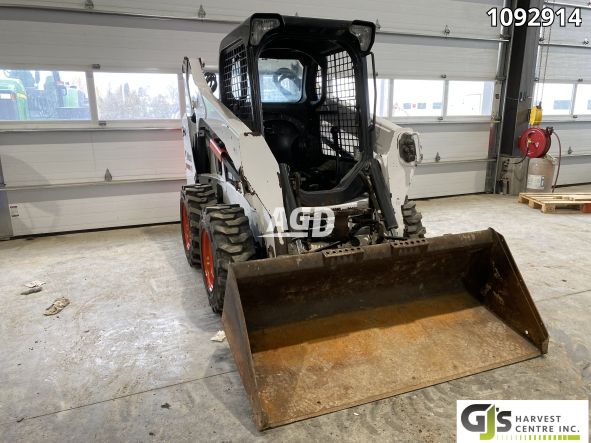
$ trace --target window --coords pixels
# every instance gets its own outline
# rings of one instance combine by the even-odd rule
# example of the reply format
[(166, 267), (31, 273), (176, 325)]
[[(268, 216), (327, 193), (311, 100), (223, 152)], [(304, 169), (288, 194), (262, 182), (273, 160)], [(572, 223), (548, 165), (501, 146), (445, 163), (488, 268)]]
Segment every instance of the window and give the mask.
[(554, 100), (553, 103), (553, 110), (570, 110), (570, 106), (571, 102), (570, 100)]
[(9, 121), (36, 121), (59, 120), (86, 120), (90, 119), (86, 78), (86, 74), (82, 72), (59, 71), (21, 70), (0, 70), (0, 120)]
[(393, 93), (393, 109), (392, 113), (393, 117), (420, 116), (441, 116), (444, 91), (444, 81), (440, 80), (398, 80), (394, 80)]
[(579, 84), (577, 87), (576, 97), (575, 101), (574, 114), (591, 114), (591, 84)]
[(290, 59), (280, 59), (260, 58), (258, 64), (261, 99), (262, 103), (291, 103), (300, 101), (302, 97), (303, 71), (303, 66), (298, 60)]
[(178, 84), (178, 78), (176, 74), (126, 73), (110, 73), (96, 72), (94, 76), (97, 98), (98, 116), (100, 120), (133, 120), (156, 119), (176, 119), (180, 118)]
[(490, 81), (449, 81), (448, 94), (447, 115), (452, 116), (483, 116), (490, 115), (492, 111), (492, 105), (494, 90), (494, 82)]
[[(186, 113), (189, 114), (191, 113), (191, 106), (193, 101), (202, 100), (201, 96), (198, 92), (198, 88), (195, 83), (194, 79), (193, 74), (189, 74), (188, 85), (186, 84), (187, 79), (183, 73), (183, 80), (185, 96)], [(219, 74), (213, 72), (212, 75), (215, 75), (215, 84), (216, 88), (213, 92), (214, 97), (219, 99), (220, 81)], [(213, 80), (207, 82), (211, 89), (213, 85)], [(208, 78), (206, 75), (206, 81)]]
[(549, 115), (566, 115), (570, 114), (573, 90), (574, 85), (570, 84), (546, 83), (547, 84), (537, 83), (535, 88), (533, 104), (537, 104), (541, 101), (544, 114)]
[[(382, 117), (388, 117), (388, 111), (390, 82), (389, 79), (376, 79), (377, 91), (377, 97), (376, 112), (377, 116)], [(370, 113), (373, 114), (374, 104), (374, 84), (373, 79), (370, 78), (368, 81), (369, 87), (369, 93)]]

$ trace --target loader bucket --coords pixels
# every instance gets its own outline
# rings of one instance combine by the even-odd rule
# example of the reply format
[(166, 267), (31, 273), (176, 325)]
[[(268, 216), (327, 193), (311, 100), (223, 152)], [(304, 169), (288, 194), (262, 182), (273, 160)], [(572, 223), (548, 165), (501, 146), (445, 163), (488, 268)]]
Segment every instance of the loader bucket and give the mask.
[(274, 258), (235, 264), (230, 267), (225, 298), (223, 322), (228, 341), (252, 407), (257, 428), (264, 429), (354, 406), (536, 357), (547, 352), (548, 334), (503, 237), (493, 229), (476, 232)]

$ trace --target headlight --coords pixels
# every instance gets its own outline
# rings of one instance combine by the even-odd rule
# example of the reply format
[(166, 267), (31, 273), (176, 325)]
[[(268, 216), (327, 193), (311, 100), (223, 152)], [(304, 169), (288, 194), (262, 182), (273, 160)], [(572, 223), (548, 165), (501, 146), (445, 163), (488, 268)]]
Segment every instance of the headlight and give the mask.
[(251, 26), (250, 45), (258, 45), (264, 36), (267, 32), (280, 26), (280, 21), (276, 18), (256, 18), (251, 21)]
[(350, 26), (350, 32), (356, 36), (359, 41), (361, 51), (367, 51), (371, 45), (373, 30), (371, 26), (355, 24)]
[(399, 144), (399, 152), (400, 156), (405, 162), (409, 163), (413, 162), (417, 160), (417, 152), (415, 140), (412, 134), (408, 133), (404, 133), (399, 136), (398, 146)]

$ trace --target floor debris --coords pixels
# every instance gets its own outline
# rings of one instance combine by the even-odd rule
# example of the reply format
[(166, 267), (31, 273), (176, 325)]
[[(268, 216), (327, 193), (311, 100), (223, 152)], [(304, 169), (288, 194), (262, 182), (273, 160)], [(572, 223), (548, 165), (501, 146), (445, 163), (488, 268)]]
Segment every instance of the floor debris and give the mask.
[(35, 287), (33, 287), (29, 289), (25, 290), (20, 293), (22, 295), (29, 295), (35, 293), (41, 292), (43, 288), (39, 286)]
[(212, 341), (219, 342), (223, 342), (226, 338), (225, 332), (223, 330), (219, 330), (210, 340)]
[(166, 403), (165, 403), (161, 405), (161, 408), (168, 409), (170, 409), (170, 404)]
[(35, 280), (24, 284), (25, 287), (32, 288), (39, 287), (46, 284), (46, 282), (42, 281)]
[(69, 305), (70, 303), (69, 299), (65, 298), (62, 297), (55, 300), (52, 305), (45, 310), (44, 315), (48, 316), (57, 314), (62, 311), (65, 307)]

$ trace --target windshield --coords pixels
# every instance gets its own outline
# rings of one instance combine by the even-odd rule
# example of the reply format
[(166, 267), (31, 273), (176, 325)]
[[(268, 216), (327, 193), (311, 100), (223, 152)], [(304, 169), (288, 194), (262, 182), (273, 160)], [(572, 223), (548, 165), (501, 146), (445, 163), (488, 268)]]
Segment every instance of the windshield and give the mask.
[(300, 101), (302, 97), (302, 91), (303, 67), (300, 61), (293, 59), (282, 59), (260, 58), (258, 64), (260, 88), (261, 90), (261, 101), (264, 103), (291, 103)]

